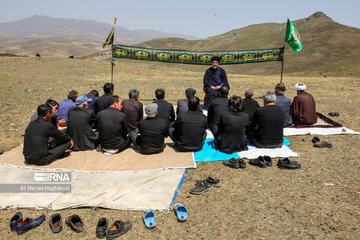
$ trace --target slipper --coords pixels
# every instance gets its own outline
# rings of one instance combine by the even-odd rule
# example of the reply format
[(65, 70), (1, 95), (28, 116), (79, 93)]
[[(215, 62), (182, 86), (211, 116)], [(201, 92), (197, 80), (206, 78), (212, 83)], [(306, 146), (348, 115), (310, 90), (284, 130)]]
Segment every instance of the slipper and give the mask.
[(178, 203), (177, 202), (174, 206), (174, 210), (176, 214), (177, 218), (178, 221), (180, 222), (184, 222), (186, 221), (188, 217), (188, 213), (187, 208), (185, 205)]
[(155, 228), (156, 227), (155, 216), (155, 212), (151, 209), (146, 209), (143, 213), (142, 218), (146, 227), (149, 229)]

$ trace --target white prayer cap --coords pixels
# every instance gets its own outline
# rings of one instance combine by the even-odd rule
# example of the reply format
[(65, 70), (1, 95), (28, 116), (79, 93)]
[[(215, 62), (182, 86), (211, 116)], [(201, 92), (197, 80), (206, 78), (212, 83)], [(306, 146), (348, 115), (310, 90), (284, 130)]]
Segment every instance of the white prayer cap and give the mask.
[(295, 86), (296, 90), (301, 91), (303, 91), (307, 89), (306, 85), (302, 83), (299, 83), (295, 84)]

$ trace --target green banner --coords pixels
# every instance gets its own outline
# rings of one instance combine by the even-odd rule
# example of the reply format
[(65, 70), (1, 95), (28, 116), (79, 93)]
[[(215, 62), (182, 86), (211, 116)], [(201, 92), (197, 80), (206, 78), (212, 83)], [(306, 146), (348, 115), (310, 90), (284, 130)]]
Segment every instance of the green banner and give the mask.
[(293, 50), (295, 53), (300, 51), (303, 47), (303, 43), (300, 35), (298, 31), (291, 21), (288, 18), (286, 30), (285, 40)]
[(112, 50), (112, 56), (115, 58), (122, 58), (140, 60), (157, 61), (175, 63), (194, 64), (211, 65), (211, 59), (213, 56), (217, 56), (221, 58), (221, 64), (233, 64), (252, 63), (274, 61), (283, 61), (284, 57), (284, 48), (263, 49), (231, 51), (195, 51), (179, 50), (157, 49), (153, 49), (120, 45), (115, 45), (114, 43)]

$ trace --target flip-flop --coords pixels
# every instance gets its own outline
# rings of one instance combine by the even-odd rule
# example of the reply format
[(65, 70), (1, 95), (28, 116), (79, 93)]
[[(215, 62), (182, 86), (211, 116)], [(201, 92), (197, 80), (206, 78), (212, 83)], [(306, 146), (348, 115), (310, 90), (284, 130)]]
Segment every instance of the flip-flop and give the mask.
[(185, 205), (178, 203), (177, 202), (174, 206), (174, 210), (177, 216), (177, 220), (180, 222), (184, 222), (186, 221), (188, 217), (188, 213), (187, 208)]
[(156, 227), (155, 216), (155, 212), (151, 209), (146, 209), (143, 213), (142, 218), (146, 227), (150, 229), (154, 228)]

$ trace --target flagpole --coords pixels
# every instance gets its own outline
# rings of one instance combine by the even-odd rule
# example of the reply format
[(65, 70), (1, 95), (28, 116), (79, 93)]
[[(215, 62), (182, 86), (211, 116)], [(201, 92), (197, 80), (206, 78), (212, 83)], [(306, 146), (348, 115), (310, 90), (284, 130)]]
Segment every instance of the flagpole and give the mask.
[(285, 58), (285, 41), (283, 47), (284, 51), (284, 55), (281, 66), (281, 76), (280, 83), (282, 83), (283, 77), (283, 69)]
[(116, 16), (114, 19), (114, 29), (113, 36), (113, 40), (111, 44), (111, 83), (114, 83), (113, 78), (114, 65), (113, 60), (113, 44), (115, 37), (115, 27), (117, 20)]

